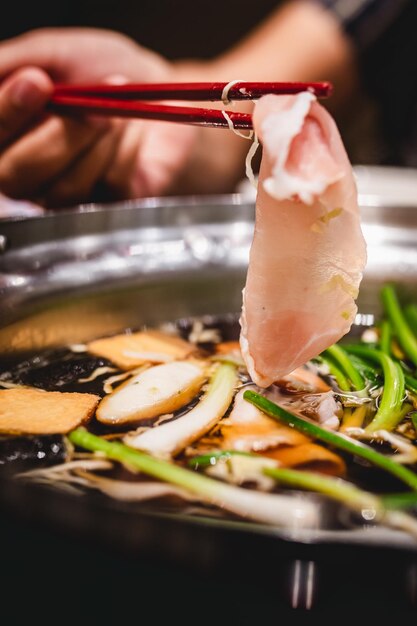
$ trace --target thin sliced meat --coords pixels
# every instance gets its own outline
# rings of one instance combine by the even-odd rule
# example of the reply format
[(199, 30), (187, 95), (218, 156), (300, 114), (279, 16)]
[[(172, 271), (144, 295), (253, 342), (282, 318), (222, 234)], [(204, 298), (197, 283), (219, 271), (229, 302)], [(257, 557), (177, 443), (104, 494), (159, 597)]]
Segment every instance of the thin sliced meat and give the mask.
[(253, 380), (261, 387), (266, 387), (317, 355), (348, 332), (358, 309), (355, 303), (366, 260), (366, 245), (361, 231), (356, 187), (350, 164), (335, 123), (329, 114), (308, 92), (294, 96), (265, 96), (255, 105), (254, 126), (263, 148), (256, 206), (256, 222), (241, 316), (241, 343), (242, 353)]

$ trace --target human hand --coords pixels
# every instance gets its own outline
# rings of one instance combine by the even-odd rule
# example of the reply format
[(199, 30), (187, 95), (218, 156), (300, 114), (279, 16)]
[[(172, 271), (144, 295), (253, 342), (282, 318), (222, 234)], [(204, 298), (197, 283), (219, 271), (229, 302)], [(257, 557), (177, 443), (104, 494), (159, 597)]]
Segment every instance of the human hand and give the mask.
[[(126, 37), (111, 32), (86, 29), (49, 29), (32, 32), (0, 44), (0, 134), (0, 190), (11, 197), (31, 199), (48, 206), (56, 206), (92, 199), (98, 184), (109, 187), (117, 195), (145, 195), (147, 184), (158, 190), (159, 182), (147, 181), (143, 173), (136, 176), (138, 148), (144, 134), (149, 160), (158, 160), (158, 154), (152, 154), (154, 144), (141, 123), (101, 118), (74, 118), (48, 115), (45, 109), (53, 89), (53, 82), (76, 82), (114, 80), (163, 81), (169, 73), (169, 64), (157, 55), (138, 46)], [(156, 125), (156, 133), (161, 139), (161, 154), (166, 154), (162, 146), (171, 144), (170, 133)]]
[[(233, 187), (236, 177), (236, 154), (243, 155), (247, 148), (244, 142), (227, 132), (169, 123), (133, 120), (129, 121), (91, 117), (76, 118), (47, 115), (45, 108), (53, 89), (53, 82), (149, 81), (153, 82), (221, 79), (217, 71), (206, 64), (193, 63), (188, 67), (169, 63), (154, 53), (141, 47), (122, 35), (108, 31), (85, 29), (45, 29), (31, 32), (0, 44), (0, 127), (0, 190), (11, 197), (31, 199), (49, 208), (100, 199), (137, 197), (170, 193), (209, 192), (226, 191)], [(16, 103), (15, 92), (20, 93)]]

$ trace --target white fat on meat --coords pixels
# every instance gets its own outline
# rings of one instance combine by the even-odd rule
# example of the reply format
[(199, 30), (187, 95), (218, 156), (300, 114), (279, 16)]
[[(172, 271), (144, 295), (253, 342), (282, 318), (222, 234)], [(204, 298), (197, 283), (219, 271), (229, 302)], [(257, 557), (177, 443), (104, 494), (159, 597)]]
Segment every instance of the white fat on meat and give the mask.
[(317, 102), (312, 94), (305, 92), (294, 96), (265, 96), (256, 103), (254, 114), (254, 129), (263, 146), (256, 204), (256, 220), (246, 284), (243, 294), (240, 342), (243, 356), (252, 378), (257, 385), (266, 387), (306, 362), (337, 341), (348, 332), (357, 312), (356, 299), (366, 261), (366, 247), (361, 229), (356, 187), (351, 166), (335, 123), (329, 113)]

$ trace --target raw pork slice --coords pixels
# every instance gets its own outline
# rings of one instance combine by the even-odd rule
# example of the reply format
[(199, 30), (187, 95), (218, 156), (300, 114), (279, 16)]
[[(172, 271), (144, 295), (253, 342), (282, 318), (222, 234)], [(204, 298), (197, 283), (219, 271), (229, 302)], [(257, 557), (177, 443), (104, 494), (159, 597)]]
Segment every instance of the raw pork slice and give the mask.
[(336, 126), (329, 113), (316, 102), (312, 94), (307, 92), (294, 96), (265, 96), (255, 105), (254, 126), (263, 148), (256, 206), (256, 223), (243, 302), (240, 339), (243, 356), (254, 382), (261, 387), (266, 387), (320, 353), (348, 332), (358, 309), (355, 303), (366, 260), (366, 246), (361, 230), (356, 188), (351, 166)]

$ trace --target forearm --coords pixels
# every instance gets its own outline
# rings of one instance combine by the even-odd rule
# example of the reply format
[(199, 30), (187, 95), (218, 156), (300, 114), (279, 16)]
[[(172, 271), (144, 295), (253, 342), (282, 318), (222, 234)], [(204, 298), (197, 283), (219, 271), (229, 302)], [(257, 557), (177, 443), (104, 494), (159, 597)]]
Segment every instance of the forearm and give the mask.
[(181, 61), (176, 64), (174, 71), (180, 76), (188, 76), (193, 79), (222, 80), (232, 80), (239, 78), (246, 80), (275, 81), (308, 80), (331, 80), (335, 85), (335, 98), (349, 89), (354, 82), (356, 73), (354, 47), (333, 15), (322, 7), (318, 2), (303, 0), (296, 0), (287, 3), (279, 8), (235, 46), (218, 57), (208, 61)]
[[(352, 43), (343, 32), (336, 19), (318, 3), (305, 0), (296, 0), (281, 7), (235, 46), (218, 57), (209, 61), (182, 60), (174, 65), (173, 71), (178, 80), (225, 80), (296, 81), (331, 80), (335, 85), (334, 96), (326, 103), (333, 112), (338, 110), (354, 87), (356, 80), (355, 57)], [(211, 171), (219, 177), (217, 183), (222, 191), (229, 188), (244, 175), (244, 159), (248, 149), (248, 143), (232, 134), (224, 131), (206, 131), (202, 136), (199, 152), (190, 164), (187, 175), (189, 183), (181, 183), (199, 187), (204, 184), (198, 173), (202, 171)], [(251, 110), (252, 103), (235, 105), (240, 110)]]

